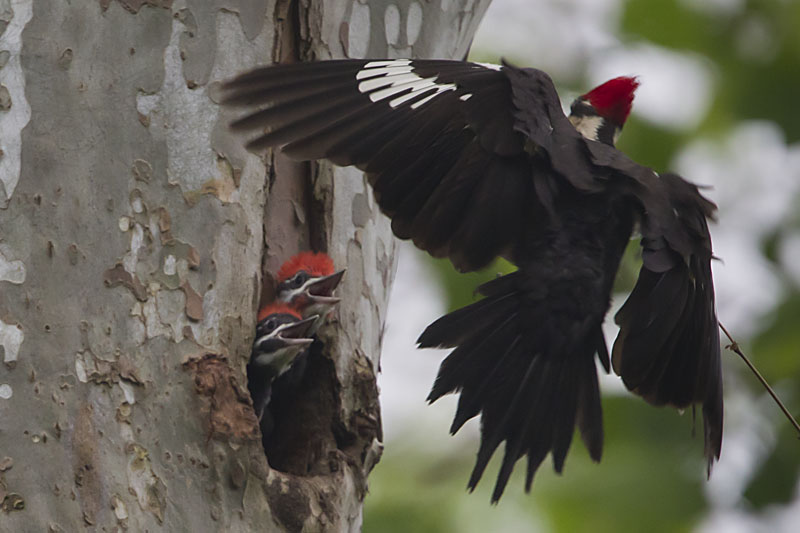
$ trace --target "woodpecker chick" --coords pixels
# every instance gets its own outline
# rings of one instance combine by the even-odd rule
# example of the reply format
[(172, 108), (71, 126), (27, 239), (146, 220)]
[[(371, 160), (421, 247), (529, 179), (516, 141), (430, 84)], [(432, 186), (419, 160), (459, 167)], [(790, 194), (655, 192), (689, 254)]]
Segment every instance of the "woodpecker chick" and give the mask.
[(310, 330), (314, 322), (318, 319), (316, 315), (303, 319), (298, 311), (283, 303), (266, 305), (259, 313), (253, 350), (248, 367), (248, 385), (257, 417), (261, 422), (266, 406), (270, 400), (272, 382), (287, 371), (299, 355), (304, 352), (313, 341)]
[(300, 311), (303, 317), (318, 316), (309, 331), (309, 337), (314, 335), (333, 308), (341, 299), (331, 295), (342, 279), (345, 269), (334, 272), (333, 260), (327, 255), (323, 253), (307, 252), (300, 252), (285, 262), (278, 271), (277, 279), (278, 283), (276, 291), (278, 301), (282, 302)]

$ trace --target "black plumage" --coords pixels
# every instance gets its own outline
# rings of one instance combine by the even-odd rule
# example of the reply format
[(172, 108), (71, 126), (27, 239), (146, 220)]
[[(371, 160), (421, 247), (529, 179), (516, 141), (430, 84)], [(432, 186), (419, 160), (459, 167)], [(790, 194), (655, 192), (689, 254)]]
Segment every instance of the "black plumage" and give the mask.
[[(564, 113), (551, 79), (540, 70), (443, 60), (344, 60), (268, 67), (242, 75), (224, 85), (226, 103), (262, 108), (232, 124), (236, 130), (255, 132), (249, 148), (281, 147), (289, 156), (301, 159), (327, 158), (340, 165), (354, 165), (366, 172), (381, 210), (392, 219), (393, 233), (437, 257), (447, 257), (462, 271), (478, 270), (500, 255), (515, 264), (519, 270), (479, 287), (483, 299), (436, 320), (419, 336), (419, 346), (455, 348), (443, 362), (429, 398), (431, 402), (450, 392), (461, 394), (451, 431), (456, 432), (468, 419), (481, 414), (481, 446), (468, 487), (475, 487), (495, 449), (505, 441), (504, 455), (492, 499), (499, 500), (516, 461), (527, 455), (526, 491), (530, 488), (536, 470), (549, 452), (560, 473), (576, 426), (593, 460), (600, 461), (603, 442), (602, 419), (595, 354), (607, 372), (612, 364), (628, 388), (654, 405), (702, 406), (708, 467), (719, 457), (722, 434), (722, 392), (719, 345), (710, 262), (712, 255), (707, 223), (716, 207), (680, 176), (659, 174), (628, 159), (608, 141), (602, 143), (582, 135)], [(643, 263), (637, 285), (615, 318), (621, 329), (610, 355), (601, 329), (621, 256), (637, 224), (642, 234)], [(602, 138), (614, 138), (606, 127)]]

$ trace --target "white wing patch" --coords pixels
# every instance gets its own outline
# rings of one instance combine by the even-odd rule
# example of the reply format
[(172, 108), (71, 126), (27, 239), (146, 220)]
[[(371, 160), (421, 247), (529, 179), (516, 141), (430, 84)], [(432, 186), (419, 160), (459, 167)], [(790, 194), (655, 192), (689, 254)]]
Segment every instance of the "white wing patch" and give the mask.
[(370, 62), (364, 65), (364, 69), (391, 66), (410, 65), (412, 60), (404, 59), (396, 59), (394, 60), (390, 60), (376, 61)]
[(367, 94), (372, 102), (376, 102), (399, 95), (388, 102), (391, 107), (395, 108), (407, 102), (423, 95), (428, 95), (411, 104), (411, 109), (416, 109), (440, 94), (457, 89), (456, 84), (446, 83), (437, 83), (435, 77), (424, 78), (414, 73), (412, 61), (407, 59), (399, 59), (390, 61), (376, 61), (367, 63), (356, 75), (356, 80), (363, 80), (358, 85), (359, 92)]

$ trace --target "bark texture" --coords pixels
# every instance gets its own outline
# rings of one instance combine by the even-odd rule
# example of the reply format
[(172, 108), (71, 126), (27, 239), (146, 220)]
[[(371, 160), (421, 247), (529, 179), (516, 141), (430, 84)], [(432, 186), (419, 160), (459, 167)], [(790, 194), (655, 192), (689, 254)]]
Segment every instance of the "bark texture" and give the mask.
[[(387, 220), (379, 215), (365, 180), (358, 172), (247, 154), (226, 129), (231, 115), (214, 104), (214, 82), (256, 65), (278, 60), (342, 57), (463, 57), (488, 0), (390, 1), (126, 0), (66, 3), (0, 0), (0, 359), (0, 523), (5, 531), (149, 530), (186, 531), (346, 531), (359, 529), (367, 475), (381, 454), (380, 419), (375, 378), (395, 248)], [(245, 373), (259, 300), (270, 295), (271, 279), (262, 277), (299, 248), (327, 250), (349, 272), (340, 290), (343, 301), (331, 324), (320, 333), (325, 347), (312, 353), (306, 377), (280, 419), (267, 465), (246, 387)]]

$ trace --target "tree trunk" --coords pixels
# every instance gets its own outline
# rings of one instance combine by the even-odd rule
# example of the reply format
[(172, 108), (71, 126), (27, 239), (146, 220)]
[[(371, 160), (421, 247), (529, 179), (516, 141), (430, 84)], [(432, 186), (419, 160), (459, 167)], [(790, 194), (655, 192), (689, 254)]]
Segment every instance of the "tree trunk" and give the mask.
[[(183, 531), (346, 531), (359, 529), (367, 475), (381, 454), (381, 428), (375, 381), (388, 291), (393, 274), (395, 245), (386, 219), (379, 214), (363, 177), (357, 172), (248, 154), (226, 129), (232, 115), (213, 104), (215, 82), (258, 64), (314, 58), (408, 56), (463, 57), (488, 0), (263, 2), (255, 0), (104, 0), (72, 3), (0, 0), (0, 359), (0, 523), (4, 531), (77, 531), (82, 528)], [(279, 418), (267, 463), (247, 391), (245, 375), (262, 281), (268, 298), (272, 279), (261, 277), (298, 249), (327, 250), (348, 272), (339, 294), (344, 298), (330, 325), (320, 332), (325, 348), (312, 353), (305, 378)]]

